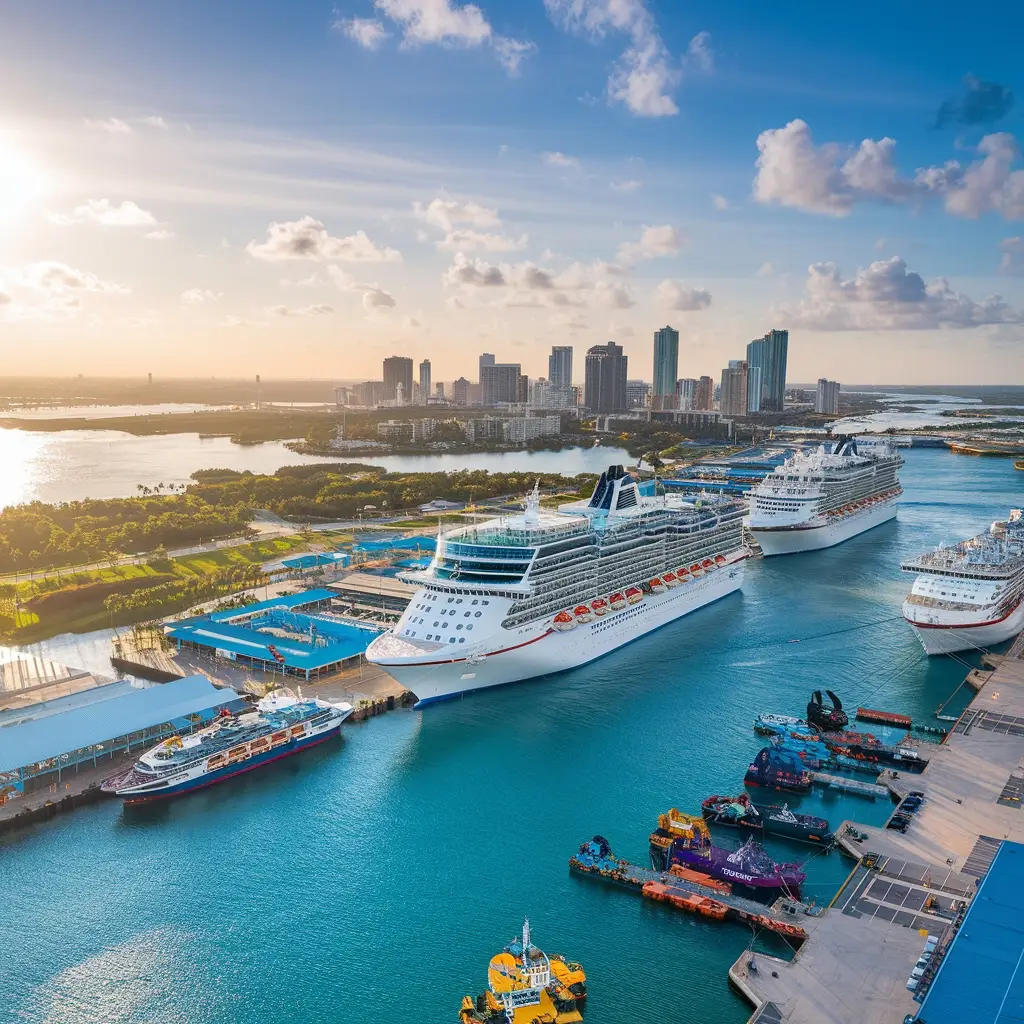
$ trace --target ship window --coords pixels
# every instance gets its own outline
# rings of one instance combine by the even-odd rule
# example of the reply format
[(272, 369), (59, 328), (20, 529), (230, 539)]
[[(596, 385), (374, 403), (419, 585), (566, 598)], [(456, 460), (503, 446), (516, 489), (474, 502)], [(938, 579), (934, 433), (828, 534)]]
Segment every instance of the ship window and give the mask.
[(468, 624), (466, 627), (467, 630), (471, 630), (474, 628), (473, 625), (474, 624)]
[(434, 627), (438, 627), (439, 623), (438, 621), (434, 621), (433, 625)]
[(461, 631), (463, 628), (463, 624), (459, 623), (456, 627), (457, 630)]
[(476, 605), (480, 602), (476, 599), (475, 598), (472, 602), (473, 605)]
[(463, 637), (464, 638), (459, 638), (459, 643), (463, 643), (465, 642), (465, 638)]
[(467, 618), (471, 617), (471, 612), (467, 611), (464, 613), (464, 617)]
[(477, 611), (478, 612), (474, 613), (475, 617), (481, 617), (482, 613), (483, 612)]
[(449, 643), (454, 643), (456, 642), (456, 638), (453, 636), (449, 638)]
[(485, 606), (489, 604), (489, 601), (485, 599), (481, 601), (481, 604)]
[(453, 603), (455, 599), (453, 597), (449, 597), (447, 601), (448, 604), (452, 604)]

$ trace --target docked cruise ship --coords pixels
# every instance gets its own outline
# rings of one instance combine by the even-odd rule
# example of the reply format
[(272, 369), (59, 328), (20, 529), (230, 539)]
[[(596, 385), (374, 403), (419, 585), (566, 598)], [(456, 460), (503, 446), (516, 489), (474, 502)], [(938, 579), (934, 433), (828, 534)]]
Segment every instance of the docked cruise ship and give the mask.
[(1024, 512), (1014, 508), (1006, 522), (994, 522), (988, 531), (950, 547), (943, 547), (903, 563), (902, 570), (918, 574), (902, 607), (904, 618), (911, 624), (928, 655), (986, 648), (1011, 638), (1024, 628)]
[(740, 588), (747, 551), (742, 540), (743, 505), (732, 498), (642, 494), (640, 483), (620, 466), (612, 466), (600, 476), (591, 498), (563, 505), (556, 511), (542, 510), (536, 487), (527, 500), (525, 512), (454, 530), (441, 538), (429, 568), (403, 576), (406, 582), (420, 586), (396, 627), (372, 641), (366, 654), (417, 696), (420, 705), (480, 689), (566, 670), (586, 663)]
[(828, 445), (793, 455), (749, 492), (749, 515), (747, 525), (766, 556), (788, 554), (831, 547), (896, 517), (896, 502), (902, 491), (897, 474), (904, 461), (896, 450), (884, 444), (867, 446), (860, 452), (855, 438), (843, 437)]

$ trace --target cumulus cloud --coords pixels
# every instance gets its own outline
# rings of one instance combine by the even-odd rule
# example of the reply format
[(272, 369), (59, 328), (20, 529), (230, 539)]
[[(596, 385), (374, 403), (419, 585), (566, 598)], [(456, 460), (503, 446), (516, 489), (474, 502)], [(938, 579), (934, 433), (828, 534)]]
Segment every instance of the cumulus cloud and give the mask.
[(144, 238), (156, 241), (164, 241), (172, 239), (176, 236), (172, 230), (165, 228), (158, 228), (158, 229), (145, 233)]
[(614, 191), (622, 193), (629, 193), (638, 190), (641, 186), (641, 182), (637, 180), (631, 179), (622, 181), (613, 181), (609, 182), (609, 187)]
[(366, 49), (376, 50), (383, 41), (391, 36), (379, 20), (371, 18), (361, 18), (355, 17), (348, 19), (339, 19), (334, 23), (334, 27)]
[(375, 245), (362, 230), (343, 238), (331, 236), (323, 223), (308, 215), (296, 221), (286, 222), (273, 222), (269, 225), (267, 240), (259, 244), (254, 240), (247, 245), (246, 251), (255, 258), (270, 261), (278, 261), (298, 259), (324, 261), (357, 262), (401, 262), (401, 254), (392, 248)]
[(356, 281), (340, 268), (332, 265), (326, 268), (328, 277), (340, 291), (353, 293), (361, 295), (363, 307), (367, 312), (372, 313), (385, 308), (395, 307), (397, 303), (394, 297), (376, 283), (369, 283)]
[(222, 293), (218, 293), (211, 290), (196, 287), (185, 290), (181, 295), (181, 300), (184, 304), (191, 305), (199, 305), (209, 302), (218, 300), (222, 297)]
[(683, 235), (676, 227), (669, 225), (645, 226), (638, 242), (623, 243), (618, 250), (618, 261), (628, 265), (640, 261), (675, 255), (683, 244)]
[(858, 270), (852, 279), (843, 278), (836, 264), (830, 262), (810, 265), (805, 286), (806, 297), (797, 309), (786, 315), (792, 325), (821, 330), (930, 330), (942, 328), (969, 328), (994, 324), (1015, 324), (1024, 322), (1024, 312), (1013, 309), (996, 294), (979, 301), (953, 290), (944, 277), (927, 284), (918, 273), (909, 271), (904, 259), (894, 257), (874, 262)]
[(125, 121), (121, 119), (113, 117), (99, 119), (92, 119), (86, 118), (84, 122), (88, 127), (112, 134), (129, 134), (132, 130), (130, 125)]
[[(518, 73), (524, 60), (537, 50), (534, 43), (497, 34), (479, 6), (472, 3), (461, 4), (456, 0), (375, 0), (375, 6), (381, 15), (390, 19), (401, 33), (401, 46), (406, 49), (429, 44), (468, 48), (490, 47), (501, 64), (511, 76)], [(336, 19), (334, 27), (366, 49), (377, 49), (389, 34), (380, 20), (366, 18)]]
[(1008, 87), (997, 83), (983, 81), (968, 73), (963, 80), (964, 90), (959, 97), (947, 99), (940, 105), (932, 127), (942, 128), (952, 125), (970, 126), (993, 123), (1008, 114), (1014, 104), (1014, 95)]
[(526, 246), (529, 237), (525, 233), (516, 238), (502, 234), (481, 232), (466, 227), (448, 232), (444, 238), (437, 242), (437, 249), (444, 251), (471, 251), (506, 252), (520, 250)]
[(1013, 272), (1021, 269), (1024, 262), (1024, 238), (1019, 236), (1004, 238), (999, 244), (999, 248), (1002, 254), (999, 266), (999, 270), (1003, 272)]
[(65, 226), (77, 224), (91, 224), (112, 227), (146, 227), (155, 226), (159, 223), (154, 215), (130, 200), (124, 200), (118, 205), (112, 204), (107, 198), (96, 200), (89, 200), (86, 204), (76, 207), (70, 215), (58, 214), (51, 214), (49, 219), (53, 223)]
[(696, 288), (687, 286), (678, 281), (667, 279), (661, 281), (656, 289), (656, 296), (659, 303), (663, 308), (679, 311), (697, 311), (706, 309), (711, 305), (712, 297), (709, 291), (703, 288)]
[(915, 182), (926, 191), (943, 196), (946, 210), (953, 214), (974, 219), (988, 212), (994, 212), (1008, 220), (1024, 219), (1024, 170), (1011, 170), (1013, 164), (1020, 159), (1020, 151), (1014, 136), (1008, 133), (995, 133), (983, 137), (976, 148), (983, 158), (965, 169), (956, 161), (951, 161), (941, 167), (930, 167), (918, 171)]
[(0, 293), (7, 298), (1, 303), (6, 318), (22, 319), (67, 317), (76, 315), (81, 309), (83, 295), (123, 296), (131, 292), (126, 285), (104, 280), (92, 272), (80, 270), (58, 261), (40, 261), (23, 267), (0, 270)]
[(297, 308), (284, 305), (275, 305), (267, 308), (266, 312), (269, 314), (282, 317), (294, 317), (322, 315), (329, 315), (335, 312), (334, 307), (327, 304), (315, 304), (304, 307)]
[(396, 306), (396, 300), (390, 293), (376, 286), (363, 286), (362, 302), (365, 309), (369, 312), (385, 308), (392, 308)]
[(544, 162), (551, 166), (557, 167), (568, 170), (580, 170), (580, 161), (576, 158), (555, 150), (554, 152), (545, 152), (542, 154)]
[(712, 193), (711, 198), (713, 208), (719, 211), (727, 211), (730, 207), (729, 201), (723, 195)]
[(687, 66), (704, 73), (710, 73), (714, 68), (714, 56), (711, 46), (711, 34), (706, 31), (701, 31), (690, 40), (687, 51)]
[(506, 278), (500, 267), (478, 260), (471, 259), (458, 252), (452, 265), (444, 274), (442, 280), (445, 285), (465, 286), (474, 288), (483, 287), (503, 287), (506, 283)]
[[(679, 110), (671, 95), (681, 76), (681, 69), (674, 62), (659, 34), (656, 24), (644, 0), (545, 0), (545, 6), (552, 20), (566, 30), (597, 42), (612, 33), (628, 36), (629, 44), (612, 71), (607, 88), (609, 100), (623, 103), (635, 116), (656, 117), (675, 115)], [(710, 58), (707, 33), (701, 33), (691, 41), (691, 58), (697, 68)]]
[(448, 199), (436, 198), (426, 205), (416, 201), (413, 205), (414, 216), (446, 232), (452, 231), (455, 226), (468, 224), (474, 227), (498, 227), (501, 223), (497, 210), (487, 208), (471, 200)]

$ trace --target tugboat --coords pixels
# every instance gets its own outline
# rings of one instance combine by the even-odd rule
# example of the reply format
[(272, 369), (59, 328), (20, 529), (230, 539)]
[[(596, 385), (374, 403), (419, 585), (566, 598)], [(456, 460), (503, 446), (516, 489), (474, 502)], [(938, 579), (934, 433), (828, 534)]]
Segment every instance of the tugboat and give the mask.
[(759, 735), (779, 735), (794, 731), (805, 724), (802, 720), (794, 716), (769, 713), (762, 713), (755, 719), (753, 727), (755, 733)]
[(650, 836), (651, 863), (655, 870), (668, 871), (677, 864), (703, 872), (714, 878), (763, 894), (778, 890), (794, 898), (799, 899), (799, 887), (807, 877), (797, 863), (775, 863), (759, 844), (749, 839), (737, 850), (733, 851), (713, 845), (708, 827), (703, 818), (684, 814), (673, 808), (658, 818), (658, 827)]
[(531, 942), (529, 919), (524, 921), (522, 939), (516, 938), (490, 961), (488, 969), (488, 989), (474, 1000), (472, 996), (465, 996), (458, 1015), (461, 1024), (573, 1024), (583, 1020), (580, 1010), (586, 998), (586, 975), (581, 965), (556, 955), (548, 956)]
[(810, 790), (811, 780), (809, 772), (796, 753), (773, 747), (766, 747), (759, 752), (749, 766), (744, 779), (744, 785), (752, 787), (760, 787), (802, 793)]
[(843, 709), (841, 701), (833, 691), (827, 689), (825, 693), (832, 706), (827, 706), (823, 700), (821, 691), (814, 691), (807, 707), (807, 723), (823, 731), (836, 731), (845, 729), (849, 722), (848, 716)]
[(833, 839), (828, 821), (819, 817), (793, 812), (785, 805), (755, 806), (746, 793), (735, 797), (712, 795), (702, 802), (702, 812), (705, 820), (711, 823), (743, 829), (788, 839), (831, 846)]

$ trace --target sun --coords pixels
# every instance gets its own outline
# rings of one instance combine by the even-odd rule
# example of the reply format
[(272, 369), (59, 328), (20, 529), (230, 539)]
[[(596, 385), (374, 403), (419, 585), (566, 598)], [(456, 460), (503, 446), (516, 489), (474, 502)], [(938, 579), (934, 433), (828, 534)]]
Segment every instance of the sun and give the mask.
[(40, 195), (44, 188), (44, 182), (41, 172), (22, 152), (0, 135), (0, 218), (9, 217), (18, 213)]

